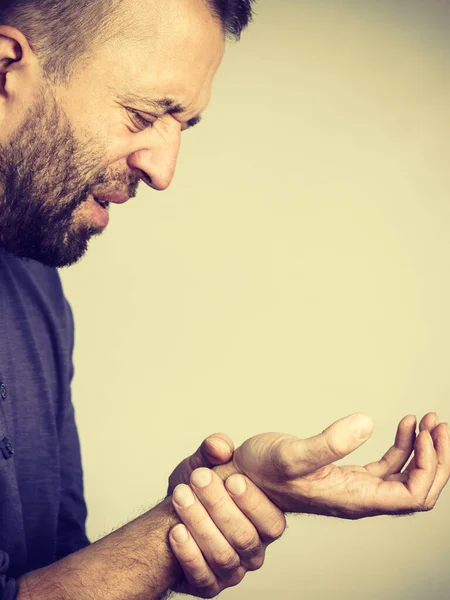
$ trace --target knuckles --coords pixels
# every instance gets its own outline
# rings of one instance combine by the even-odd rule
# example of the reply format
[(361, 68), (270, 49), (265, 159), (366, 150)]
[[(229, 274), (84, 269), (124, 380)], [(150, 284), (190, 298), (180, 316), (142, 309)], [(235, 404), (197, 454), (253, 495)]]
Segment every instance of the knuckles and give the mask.
[(190, 585), (188, 589), (185, 590), (181, 593), (188, 593), (196, 597), (207, 599), (214, 598), (218, 596), (222, 589), (218, 584), (217, 581), (212, 581), (210, 577), (205, 576), (204, 578), (200, 578), (195, 580), (193, 584)]
[(206, 598), (207, 597), (213, 597), (218, 594), (215, 589), (216, 585), (216, 582), (212, 580), (210, 575), (207, 572), (200, 574), (195, 577), (195, 585), (197, 589), (196, 592), (200, 592), (202, 597)]
[(214, 555), (213, 560), (216, 567), (225, 572), (230, 574), (238, 570), (241, 565), (240, 557), (233, 551), (225, 550)]
[(243, 561), (243, 563), (247, 571), (256, 571), (260, 569), (264, 564), (265, 560), (265, 555), (264, 551), (263, 551), (258, 554), (253, 556), (250, 558)]
[(238, 553), (244, 553), (250, 555), (254, 555), (258, 553), (261, 549), (261, 545), (258, 538), (253, 531), (244, 531), (234, 535), (232, 541), (232, 545)]
[(243, 579), (246, 573), (245, 569), (238, 572), (236, 572), (234, 576), (226, 580), (220, 580), (213, 583), (209, 578), (204, 580), (204, 585), (197, 581), (192, 585), (188, 591), (191, 594), (197, 597), (208, 599), (216, 598), (224, 589), (238, 585)]
[(283, 534), (286, 528), (287, 523), (286, 522), (286, 518), (284, 513), (280, 513), (270, 526), (265, 533), (265, 537), (270, 543), (275, 541), (279, 539)]

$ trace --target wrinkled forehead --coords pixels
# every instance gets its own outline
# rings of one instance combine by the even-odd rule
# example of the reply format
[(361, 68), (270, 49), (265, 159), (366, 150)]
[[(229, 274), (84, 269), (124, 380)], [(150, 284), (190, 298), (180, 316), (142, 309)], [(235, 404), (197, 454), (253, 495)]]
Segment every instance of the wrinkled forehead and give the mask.
[(176, 100), (188, 106), (194, 104), (201, 96), (208, 96), (212, 81), (223, 57), (225, 46), (225, 37), (221, 23), (215, 18), (205, 0), (124, 0), (115, 14), (112, 26), (114, 33), (109, 40), (97, 48), (93, 57), (97, 71), (96, 78), (98, 82), (104, 81), (109, 87), (147, 96), (152, 93), (174, 96)]

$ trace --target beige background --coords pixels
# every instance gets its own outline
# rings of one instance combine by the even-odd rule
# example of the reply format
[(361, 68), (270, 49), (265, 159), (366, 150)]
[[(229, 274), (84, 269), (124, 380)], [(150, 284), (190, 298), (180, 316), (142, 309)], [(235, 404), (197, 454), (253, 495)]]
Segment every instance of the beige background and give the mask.
[[(192, 451), (205, 436), (217, 430), (228, 432), (238, 442), (257, 432), (277, 429), (308, 437), (337, 418), (358, 410), (372, 414), (378, 427), (372, 439), (354, 458), (359, 462), (374, 460), (390, 445), (396, 423), (404, 414), (436, 410), (442, 419), (450, 419), (450, 290), (449, 11), (444, 1), (341, 1), (259, 0), (255, 23), (239, 44), (230, 48), (215, 85), (213, 100), (201, 127), (185, 134), (176, 180), (164, 195), (145, 188), (129, 205), (112, 207), (112, 222), (103, 236), (93, 242), (87, 258), (61, 275), (76, 318), (75, 378), (73, 392), (83, 448), (89, 533), (94, 540), (137, 515), (164, 495), (167, 476), (178, 461)], [(406, 518), (378, 518), (354, 523), (314, 517), (290, 518), (287, 534), (269, 550), (265, 568), (222, 596), (231, 599), (442, 599), (450, 597), (450, 493), (448, 489), (433, 512)]]

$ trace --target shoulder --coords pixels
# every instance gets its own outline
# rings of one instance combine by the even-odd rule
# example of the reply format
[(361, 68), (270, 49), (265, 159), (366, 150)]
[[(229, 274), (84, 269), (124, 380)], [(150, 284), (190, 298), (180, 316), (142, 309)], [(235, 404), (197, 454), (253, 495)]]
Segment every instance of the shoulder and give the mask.
[(28, 307), (28, 311), (44, 318), (53, 326), (69, 337), (73, 337), (73, 320), (71, 308), (65, 296), (58, 270), (33, 260), (18, 257), (0, 248), (0, 268), (4, 285), (4, 295), (10, 293), (14, 287), (16, 294), (10, 294), (12, 299), (17, 293), (20, 297), (21, 303)]

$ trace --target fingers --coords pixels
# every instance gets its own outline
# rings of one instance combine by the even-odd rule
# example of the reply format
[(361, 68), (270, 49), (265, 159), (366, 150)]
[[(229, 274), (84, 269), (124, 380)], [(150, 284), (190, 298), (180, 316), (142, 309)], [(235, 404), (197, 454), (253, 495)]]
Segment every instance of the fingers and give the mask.
[(423, 430), (418, 434), (415, 444), (415, 455), (416, 467), (409, 474), (408, 480), (405, 484), (412, 497), (419, 508), (425, 507), (427, 498), (436, 477), (438, 466), (438, 461), (437, 454), (435, 450), (433, 440), (430, 434), (427, 430)]
[[(221, 585), (212, 569), (208, 565), (204, 557), (197, 544), (190, 534), (187, 528), (183, 524), (179, 524), (172, 528), (169, 534), (169, 541), (171, 548), (181, 567), (188, 585), (183, 585), (181, 589), (175, 590), (184, 593), (188, 593), (203, 598), (212, 598), (218, 595), (225, 586)], [(236, 578), (236, 583), (240, 582)]]
[[(267, 523), (263, 523), (260, 533), (252, 522), (233, 500), (225, 487), (224, 483), (213, 471), (206, 469), (198, 469), (191, 475), (191, 484), (196, 496), (206, 510), (214, 523), (230, 546), (238, 554), (241, 564), (248, 570), (255, 570), (261, 567), (264, 561), (264, 549), (263, 541), (274, 541), (270, 536), (270, 525), (278, 515), (280, 511), (261, 493), (264, 500), (263, 507), (260, 512), (266, 511)], [(256, 503), (247, 492), (244, 497), (250, 497), (246, 504)], [(239, 483), (239, 478), (246, 480), (242, 476), (237, 476)]]
[(189, 486), (181, 485), (176, 488), (173, 495), (173, 505), (181, 521), (186, 525), (211, 569), (219, 578), (229, 581), (242, 578), (241, 566), (251, 569), (259, 568), (264, 560), (264, 548), (255, 528), (245, 515), (240, 511), (227, 492), (221, 479), (212, 470), (202, 468), (195, 471), (191, 477), (191, 484), (195, 494)]
[[(406, 514), (419, 511), (427, 510), (427, 499), (437, 474), (438, 462), (437, 456), (431, 436), (427, 430), (420, 432), (416, 439), (414, 449), (416, 460), (416, 468), (410, 472), (391, 475), (379, 483), (375, 489), (375, 493), (369, 503), (372, 514)], [(367, 502), (367, 495), (365, 501)]]
[(234, 451), (234, 445), (230, 437), (222, 433), (215, 433), (204, 440), (197, 450), (190, 456), (180, 462), (169, 478), (167, 494), (170, 495), (178, 484), (184, 483), (188, 484), (190, 480), (190, 476), (193, 470), (200, 467), (210, 467), (228, 463), (232, 458)]
[(431, 412), (424, 415), (419, 424), (419, 431), (427, 430), (430, 431), (435, 427), (438, 425), (438, 418), (436, 413), (435, 412)]
[(238, 584), (248, 570), (255, 570), (261, 567), (264, 561), (265, 546), (281, 536), (286, 526), (284, 514), (249, 480), (243, 476), (237, 474), (229, 477), (226, 489), (223, 482), (212, 470), (201, 468), (194, 471), (191, 476), (191, 488), (186, 485), (180, 485), (175, 488), (173, 496), (173, 505), (183, 525), (179, 525), (170, 530), (169, 543), (184, 572), (188, 586), (179, 591), (207, 598), (215, 596), (225, 588)]
[(284, 513), (274, 505), (260, 489), (250, 480), (243, 475), (235, 474), (228, 478), (225, 483), (226, 488), (239, 509), (245, 514), (255, 527), (261, 540), (267, 544), (269, 544), (281, 537), (285, 530), (286, 526), (286, 519)]
[(217, 433), (210, 436), (204, 440), (199, 449), (200, 453), (203, 458), (203, 463), (195, 465), (195, 468), (203, 466), (203, 467), (214, 466), (226, 463), (230, 461), (234, 452), (234, 444), (230, 437), (222, 433)]
[[(430, 412), (423, 416), (419, 424), (419, 431), (427, 430), (431, 432), (433, 428), (437, 426), (438, 422), (438, 418), (436, 412)], [(409, 472), (416, 468), (416, 464), (414, 456), (413, 456), (410, 462), (406, 468), (406, 472)]]
[(397, 429), (394, 445), (387, 451), (380, 461), (371, 463), (365, 467), (368, 472), (376, 477), (383, 478), (389, 475), (400, 472), (405, 465), (414, 447), (416, 423), (416, 417), (413, 415), (406, 415), (400, 422)]
[[(434, 413), (430, 413), (421, 420), (422, 428), (416, 441), (414, 458), (403, 473), (390, 476), (386, 479), (392, 482), (401, 482), (410, 491), (412, 503), (411, 507), (415, 510), (429, 510), (433, 508), (450, 477), (450, 437), (448, 425), (444, 422), (436, 426), (437, 418)], [(431, 434), (427, 427), (432, 427)]]
[(450, 440), (449, 429), (447, 423), (442, 423), (432, 429), (431, 436), (436, 450), (438, 466), (435, 478), (426, 500), (426, 509), (430, 509), (434, 507), (443, 489), (447, 483), (450, 477)]
[(279, 455), (277, 459), (287, 476), (293, 479), (310, 473), (348, 455), (362, 445), (372, 434), (374, 426), (372, 419), (368, 415), (360, 414), (355, 414), (336, 421), (319, 435), (303, 440), (297, 438), (287, 439), (280, 446), (278, 450)]

